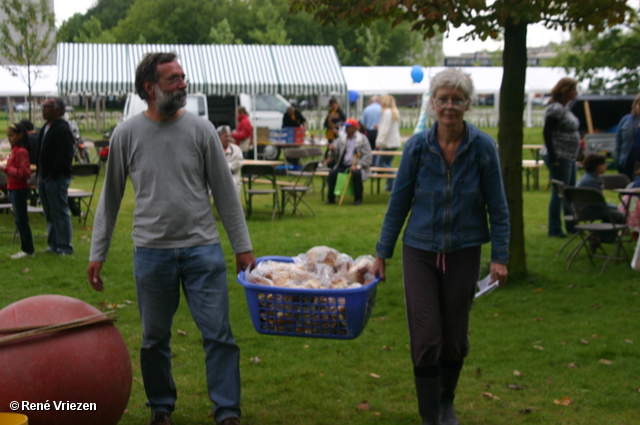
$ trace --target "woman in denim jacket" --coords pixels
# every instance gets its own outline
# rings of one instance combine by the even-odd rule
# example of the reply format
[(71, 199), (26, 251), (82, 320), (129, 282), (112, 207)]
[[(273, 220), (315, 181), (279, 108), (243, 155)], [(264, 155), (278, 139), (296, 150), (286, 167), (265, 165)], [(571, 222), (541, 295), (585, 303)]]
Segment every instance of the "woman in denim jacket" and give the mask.
[(453, 409), (454, 393), (463, 363), (469, 351), (468, 330), (469, 316), (480, 271), (481, 244), (492, 242), (492, 257), (490, 271), (494, 282), (506, 283), (509, 233), (509, 215), (495, 140), (463, 120), (474, 88), (470, 76), (457, 69), (451, 68), (438, 73), (431, 81), (430, 109), (436, 114), (437, 119), (432, 128), (412, 137), (406, 144), (377, 247), (377, 257), (371, 272), (385, 279), (385, 259), (392, 257), (396, 241), (408, 215), (411, 210), (403, 238), (403, 274), (412, 357), (419, 412), (423, 424), (450, 425), (459, 424)]
[(640, 126), (640, 93), (635, 98), (632, 105), (631, 113), (624, 116), (619, 123), (616, 135), (616, 141), (615, 156), (618, 169), (620, 173), (626, 174), (629, 178), (633, 180), (636, 169), (636, 163), (638, 158), (640, 158), (640, 152), (638, 149), (640, 146), (640, 133), (638, 129)]

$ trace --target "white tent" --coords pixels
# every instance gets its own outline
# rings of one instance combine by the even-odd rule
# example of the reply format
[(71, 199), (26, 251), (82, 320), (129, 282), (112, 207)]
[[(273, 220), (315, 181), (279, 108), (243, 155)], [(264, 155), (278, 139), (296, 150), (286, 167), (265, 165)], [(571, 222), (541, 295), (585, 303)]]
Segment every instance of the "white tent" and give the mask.
[[(411, 76), (412, 66), (403, 67), (342, 67), (349, 91), (356, 91), (360, 96), (358, 102), (358, 109), (362, 109), (362, 96), (386, 94), (398, 95), (403, 94), (421, 94), (428, 93), (431, 78), (439, 72), (447, 68), (441, 67), (423, 67), (424, 77), (420, 83), (414, 82)], [(527, 127), (532, 125), (532, 100), (535, 95), (549, 93), (558, 80), (568, 75), (563, 68), (551, 67), (528, 67), (525, 84), (525, 93), (527, 100), (525, 119)], [(497, 115), (500, 88), (502, 81), (503, 67), (461, 67), (459, 68), (470, 75), (474, 83), (476, 95), (483, 95), (494, 94), (494, 107)], [(586, 91), (588, 87), (588, 81), (580, 84), (579, 91)]]
[[(355, 91), (362, 95), (387, 94), (422, 94), (429, 91), (430, 80), (435, 74), (447, 68), (441, 67), (423, 67), (424, 77), (420, 83), (416, 83), (412, 80), (411, 73), (412, 67), (408, 66), (400, 67), (352, 67), (346, 66), (341, 68), (347, 82), (348, 89)], [(528, 67), (525, 86), (525, 93), (548, 93), (560, 78), (567, 76), (566, 72), (563, 68), (543, 67)], [(474, 82), (476, 94), (499, 94), (503, 72), (503, 67), (461, 67), (460, 69), (469, 74)], [(589, 82), (581, 84), (580, 88), (585, 91)]]
[[(28, 96), (28, 86), (25, 81), (27, 78), (27, 66), (2, 66), (0, 69), (0, 96), (6, 97)], [(53, 65), (47, 65), (43, 66), (32, 66), (31, 68), (37, 70), (40, 75), (32, 84), (32, 96), (40, 97), (54, 95), (57, 93), (57, 66)]]

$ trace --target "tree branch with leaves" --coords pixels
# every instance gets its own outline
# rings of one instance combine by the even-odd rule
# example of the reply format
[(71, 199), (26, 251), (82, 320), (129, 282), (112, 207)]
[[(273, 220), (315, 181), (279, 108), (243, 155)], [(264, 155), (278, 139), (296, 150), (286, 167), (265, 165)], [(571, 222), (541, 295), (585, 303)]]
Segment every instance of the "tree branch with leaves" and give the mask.
[[(19, 75), (28, 86), (28, 93), (29, 115), (33, 119), (31, 87), (42, 74), (35, 66), (46, 64), (51, 56), (55, 45), (54, 33), (55, 29), (55, 17), (46, 0), (42, 0), (38, 2), (18, 0), (0, 0), (0, 8), (6, 16), (5, 20), (0, 21), (0, 30), (3, 40), (0, 44), (0, 53), (8, 63), (5, 67), (14, 75)], [(26, 67), (26, 72), (22, 72), (20, 67)]]
[(598, 32), (629, 19), (633, 11), (627, 5), (625, 0), (567, 0), (563, 1), (547, 0), (496, 0), (491, 4), (483, 0), (291, 0), (291, 11), (295, 13), (303, 11), (310, 13), (326, 25), (333, 24), (343, 21), (355, 26), (368, 26), (378, 20), (385, 20), (396, 26), (402, 23), (409, 23), (413, 31), (421, 33), (424, 38), (432, 38), (437, 32), (446, 33), (448, 28), (469, 25), (470, 29), (461, 39), (494, 39), (503, 34), (505, 46), (503, 53), (503, 74), (499, 102), (499, 126), (498, 139), (502, 172), (504, 179), (511, 220), (510, 260), (509, 269), (511, 276), (520, 276), (526, 273), (522, 187), (523, 103), (527, 65), (527, 53), (526, 38), (528, 24), (540, 23), (549, 28)]

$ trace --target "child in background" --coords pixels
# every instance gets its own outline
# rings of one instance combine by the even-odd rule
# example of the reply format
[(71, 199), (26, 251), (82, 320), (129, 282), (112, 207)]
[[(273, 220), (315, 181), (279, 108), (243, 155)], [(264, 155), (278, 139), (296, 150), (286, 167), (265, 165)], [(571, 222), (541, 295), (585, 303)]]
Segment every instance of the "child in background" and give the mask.
[[(586, 156), (583, 162), (586, 173), (581, 178), (576, 185), (577, 187), (592, 188), (602, 192), (603, 182), (601, 176), (606, 173), (607, 168), (606, 157), (600, 154), (592, 153)], [(616, 240), (616, 231), (606, 230), (608, 231), (601, 231), (593, 232), (590, 238), (590, 246), (593, 253), (598, 248), (601, 242), (612, 243)], [(606, 210), (590, 209), (586, 214), (588, 219), (595, 220), (602, 220), (605, 222), (609, 220), (609, 214)], [(624, 215), (619, 211), (617, 206), (611, 203), (607, 203), (611, 218), (614, 223), (621, 224), (625, 222)]]
[[(632, 232), (632, 236), (636, 241), (639, 235), (638, 232), (640, 229), (640, 198), (636, 196), (625, 195), (619, 207), (619, 209), (622, 214), (626, 214), (627, 218), (627, 225), (635, 230)], [(633, 188), (640, 188), (640, 170), (635, 172), (635, 176), (631, 186)], [(630, 205), (628, 213), (625, 208), (626, 205)]]
[(31, 230), (29, 225), (27, 208), (30, 192), (28, 182), (31, 175), (29, 149), (30, 145), (29, 140), (29, 136), (26, 129), (22, 124), (16, 123), (9, 126), (7, 130), (7, 137), (11, 146), (11, 154), (7, 162), (6, 166), (0, 166), (0, 171), (4, 172), (7, 176), (7, 187), (9, 191), (13, 209), (16, 227), (20, 234), (21, 242), (21, 251), (11, 256), (12, 259), (18, 259), (29, 256), (34, 256), (35, 254)]

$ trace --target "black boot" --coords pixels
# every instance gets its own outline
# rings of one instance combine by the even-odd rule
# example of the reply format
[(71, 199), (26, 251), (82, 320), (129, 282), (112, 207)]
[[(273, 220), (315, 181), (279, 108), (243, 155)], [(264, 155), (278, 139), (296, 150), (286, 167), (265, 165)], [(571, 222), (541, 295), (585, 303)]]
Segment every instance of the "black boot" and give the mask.
[(422, 419), (422, 425), (439, 425), (440, 391), (440, 377), (430, 378), (425, 378), (415, 377), (415, 382), (418, 401), (419, 413)]
[(460, 424), (455, 414), (453, 401), (455, 397), (455, 391), (459, 378), (462, 366), (462, 361), (453, 363), (447, 364), (447, 368), (441, 366), (440, 371), (440, 386), (441, 390), (440, 397), (440, 425), (460, 425)]

